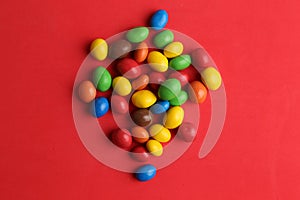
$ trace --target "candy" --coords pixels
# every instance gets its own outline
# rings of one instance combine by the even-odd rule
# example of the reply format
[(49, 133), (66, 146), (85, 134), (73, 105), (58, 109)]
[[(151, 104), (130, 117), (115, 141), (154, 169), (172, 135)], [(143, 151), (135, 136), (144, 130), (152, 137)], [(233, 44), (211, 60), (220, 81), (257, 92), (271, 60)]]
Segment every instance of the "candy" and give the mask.
[(162, 73), (156, 72), (151, 72), (149, 75), (150, 83), (150, 87), (155, 90), (157, 90), (159, 88), (160, 84), (164, 82), (165, 81), (165, 77)]
[(142, 127), (149, 125), (152, 121), (152, 116), (149, 110), (145, 109), (139, 109), (131, 113), (132, 120), (139, 126), (143, 126)]
[(109, 45), (109, 57), (116, 59), (120, 57), (124, 57), (130, 52), (132, 47), (131, 43), (125, 40), (118, 40)]
[(131, 129), (131, 133), (133, 137), (134, 140), (139, 143), (143, 143), (147, 142), (149, 138), (149, 134), (147, 130), (145, 128), (138, 126), (136, 126)]
[(143, 42), (141, 43), (137, 46), (135, 51), (134, 52), (134, 56), (133, 54), (135, 61), (136, 59), (136, 62), (140, 63), (144, 61), (145, 60), (146, 60), (148, 53), (148, 47), (147, 43)]
[(127, 32), (126, 36), (129, 41), (133, 43), (138, 43), (144, 41), (148, 36), (149, 35), (149, 31), (147, 27), (137, 27), (132, 29)]
[(139, 91), (138, 91), (133, 94), (131, 99), (133, 104), (137, 107), (140, 108), (147, 108), (154, 104), (156, 101), (156, 97), (151, 91), (147, 90), (141, 90)]
[(157, 34), (154, 38), (153, 42), (156, 47), (160, 49), (162, 49), (166, 46), (172, 42), (173, 42), (174, 38), (174, 34), (169, 30), (165, 30)]
[(150, 22), (150, 26), (155, 30), (159, 30), (163, 29), (166, 25), (168, 21), (168, 13), (164, 10), (159, 10), (155, 12), (151, 18)]
[(178, 130), (177, 135), (183, 140), (187, 142), (192, 142), (195, 137), (197, 133), (197, 131), (195, 127), (192, 123), (187, 122), (183, 122), (185, 123), (182, 123)]
[(150, 111), (155, 114), (160, 114), (165, 112), (169, 109), (170, 105), (169, 101), (160, 101), (156, 102), (152, 107), (151, 105)]
[(128, 103), (124, 97), (117, 95), (112, 95), (111, 100), (111, 106), (113, 111), (118, 113), (123, 114), (127, 113), (129, 109), (129, 107)]
[(205, 100), (207, 95), (207, 91), (206, 87), (200, 82), (198, 81), (194, 81), (189, 85), (188, 89), (189, 97), (192, 102), (199, 103), (203, 103)]
[(150, 65), (152, 69), (159, 72), (163, 72), (167, 71), (168, 67), (168, 59), (161, 53), (157, 51), (153, 51), (148, 54), (148, 56), (147, 61)]
[(115, 92), (120, 95), (123, 96), (128, 96), (126, 95), (130, 94), (132, 88), (130, 83), (129, 80), (124, 77), (119, 76), (114, 78), (112, 84), (114, 91)]
[(212, 66), (214, 65), (210, 57), (206, 51), (204, 51), (206, 50), (202, 48), (198, 48), (196, 49), (191, 53), (192, 61), (193, 66), (197, 68), (202, 68)]
[(164, 82), (162, 84), (159, 88), (158, 93), (159, 98), (161, 98), (163, 100), (169, 100), (174, 98), (178, 95), (181, 90), (181, 86), (179, 81), (176, 79), (171, 78), (173, 79), (168, 79)]
[(145, 148), (146, 147), (141, 146), (138, 146), (134, 147), (131, 151), (131, 157), (137, 161), (142, 162), (146, 162), (149, 158), (150, 157), (149, 154)]
[(119, 60), (116, 66), (119, 72), (125, 77), (129, 79), (133, 79), (139, 77), (141, 74), (141, 69), (138, 65), (138, 63), (134, 60), (130, 58), (124, 58), (120, 60)]
[(107, 57), (108, 51), (108, 46), (105, 40), (100, 38), (99, 38), (97, 39), (96, 39), (92, 42), (90, 47), (91, 55), (98, 60), (102, 61), (103, 60)]
[(148, 164), (146, 165), (145, 165), (141, 167), (135, 172), (135, 176), (137, 179), (138, 180), (143, 182), (146, 181), (150, 180), (155, 177), (156, 173), (156, 169), (153, 165), (149, 164)]
[(103, 92), (107, 91), (111, 86), (112, 80), (110, 73), (106, 70), (106, 68), (99, 66), (101, 67), (96, 68), (93, 74), (93, 80), (95, 84), (97, 89)]
[(104, 97), (98, 97), (100, 98), (96, 98), (94, 102), (94, 113), (97, 118), (98, 118), (104, 115), (108, 112), (109, 108), (109, 104), (108, 100)]
[(182, 55), (183, 49), (183, 44), (180, 42), (173, 42), (169, 44), (164, 48), (164, 55), (168, 58), (172, 58), (180, 55), (181, 53)]
[(182, 90), (176, 97), (170, 100), (169, 101), (172, 106), (179, 106), (183, 104), (187, 101), (188, 97), (188, 95), (186, 91)]
[(161, 144), (161, 143), (156, 140), (152, 139), (151, 139), (147, 141), (146, 146), (147, 150), (153, 155), (156, 156), (161, 156), (163, 152), (163, 148)]
[(176, 127), (180, 126), (183, 120), (184, 116), (184, 111), (180, 106), (176, 106), (174, 107), (173, 107), (168, 110), (166, 115), (163, 120), (163, 124), (166, 128), (171, 129), (178, 128)]
[(130, 147), (132, 143), (132, 138), (130, 132), (126, 129), (116, 129), (118, 130), (114, 130), (111, 134), (111, 141), (116, 145), (121, 148), (122, 148), (126, 149)]
[(141, 90), (143, 89), (148, 85), (149, 81), (149, 76), (145, 74), (143, 75), (142, 75), (133, 81), (132, 82), (132, 89), (135, 90)]
[(96, 93), (96, 88), (94, 86), (92, 82), (88, 81), (84, 81), (82, 82), (81, 82), (78, 88), (78, 93), (79, 97), (83, 102), (88, 103), (95, 99)]
[(188, 74), (184, 74), (180, 72), (175, 71), (169, 75), (168, 78), (171, 79), (169, 78), (174, 78), (180, 81), (181, 87), (184, 87), (188, 82), (189, 78)]
[(152, 125), (149, 129), (149, 133), (151, 137), (160, 142), (168, 142), (171, 138), (171, 134), (169, 130), (163, 126), (159, 124), (156, 124)]
[(171, 68), (175, 69), (176, 70), (182, 70), (190, 66), (191, 62), (191, 57), (189, 55), (185, 54), (186, 55), (181, 55), (172, 59), (169, 64)]
[(201, 73), (201, 77), (204, 83), (208, 89), (212, 90), (216, 90), (221, 86), (222, 80), (220, 74), (216, 69), (212, 67), (207, 67), (209, 68), (205, 68)]

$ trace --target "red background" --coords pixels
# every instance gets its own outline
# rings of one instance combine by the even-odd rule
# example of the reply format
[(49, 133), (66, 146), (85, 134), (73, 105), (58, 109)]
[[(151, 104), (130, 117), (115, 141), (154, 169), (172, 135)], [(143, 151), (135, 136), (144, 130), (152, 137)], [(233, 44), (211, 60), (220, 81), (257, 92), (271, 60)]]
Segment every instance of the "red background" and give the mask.
[[(296, 103), (299, 99), (300, 26), (299, 1), (265, 0), (240, 1), (236, 0), (208, 1), (186, 0), (164, 1), (160, 0), (146, 1), (120, 1), (116, 0), (102, 1), (56, 1), (46, 0), (10, 1), (2, 0), (0, 4), (1, 84), (1, 132), (0, 199), (133, 199), (137, 198), (148, 199), (202, 199), (209, 200), (262, 199), (287, 200), (300, 199), (300, 160), (299, 107)], [(197, 156), (200, 144), (198, 140), (192, 146), (178, 161), (166, 168), (159, 171), (155, 179), (145, 183), (137, 182), (131, 175), (108, 168), (93, 158), (83, 146), (76, 132), (72, 116), (71, 100), (73, 83), (77, 71), (85, 57), (88, 44), (96, 37), (108, 38), (109, 36), (137, 25), (146, 25), (150, 15), (159, 8), (165, 8), (169, 13), (169, 21), (167, 28), (175, 29), (192, 37), (205, 47), (217, 64), (223, 77), (227, 92), (228, 108), (226, 123), (220, 139), (211, 153), (205, 159), (199, 160)]]

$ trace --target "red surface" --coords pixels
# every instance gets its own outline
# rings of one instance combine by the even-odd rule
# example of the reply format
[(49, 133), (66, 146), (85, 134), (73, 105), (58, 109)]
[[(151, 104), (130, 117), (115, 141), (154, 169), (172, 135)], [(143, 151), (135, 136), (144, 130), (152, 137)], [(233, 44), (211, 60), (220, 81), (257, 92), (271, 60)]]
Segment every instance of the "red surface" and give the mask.
[[(300, 2), (295, 0), (214, 1), (156, 1), (68, 1), (13, 1), (3, 0), (0, 7), (1, 80), (1, 128), (0, 199), (135, 199), (138, 195), (144, 199), (157, 199), (254, 200), (287, 200), (300, 199), (300, 142), (299, 125), (300, 113), (298, 103), (300, 96), (299, 85), (300, 39), (299, 12)], [(217, 64), (224, 78), (228, 99), (228, 110), (226, 123), (221, 137), (213, 151), (203, 160), (197, 158), (201, 137), (199, 137), (183, 157), (168, 167), (159, 171), (155, 179), (145, 183), (137, 182), (131, 175), (113, 170), (101, 164), (90, 155), (82, 144), (76, 132), (72, 118), (71, 101), (72, 88), (76, 73), (85, 56), (88, 45), (95, 37), (108, 37), (114, 34), (137, 25), (145, 25), (152, 12), (160, 8), (167, 9), (171, 19), (166, 27), (183, 32), (192, 37), (205, 47)]]

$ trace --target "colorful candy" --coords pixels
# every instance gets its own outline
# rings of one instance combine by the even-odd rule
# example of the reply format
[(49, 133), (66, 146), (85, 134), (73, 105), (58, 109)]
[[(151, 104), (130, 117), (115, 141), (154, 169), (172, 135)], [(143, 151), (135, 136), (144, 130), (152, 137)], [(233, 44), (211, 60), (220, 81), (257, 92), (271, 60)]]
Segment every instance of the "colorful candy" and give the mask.
[(107, 91), (111, 86), (112, 80), (110, 73), (106, 70), (106, 68), (99, 66), (101, 67), (96, 68), (93, 74), (93, 79), (97, 89), (103, 92)]
[(173, 42), (169, 44), (164, 48), (164, 55), (168, 58), (173, 58), (182, 54), (183, 50), (183, 44), (180, 42)]
[(192, 102), (199, 103), (203, 103), (205, 101), (207, 94), (207, 90), (205, 86), (199, 81), (194, 81), (189, 85), (188, 89), (189, 97)]
[(96, 39), (92, 42), (90, 47), (91, 55), (98, 60), (102, 61), (103, 60), (107, 57), (108, 51), (108, 46), (105, 40), (100, 38), (99, 38), (97, 39)]
[(157, 51), (153, 51), (148, 54), (148, 56), (147, 61), (153, 70), (160, 72), (164, 72), (167, 71), (168, 67), (168, 59), (161, 53)]
[(222, 83), (222, 79), (220, 73), (213, 67), (207, 67), (209, 68), (205, 68), (201, 73), (201, 77), (204, 83), (208, 89), (212, 90), (216, 90), (220, 87)]
[(116, 66), (119, 72), (125, 77), (129, 79), (133, 79), (139, 77), (141, 74), (141, 69), (136, 61), (130, 58), (124, 58), (120, 60), (119, 60)]
[(147, 150), (153, 155), (156, 156), (161, 156), (163, 152), (163, 148), (161, 144), (161, 143), (156, 140), (152, 139), (151, 139), (147, 141), (146, 146)]
[(144, 127), (148, 125), (152, 122), (152, 116), (149, 110), (147, 109), (139, 109), (137, 110), (132, 112), (131, 115), (132, 119), (136, 125)]
[(111, 100), (111, 106), (113, 110), (114, 111), (120, 114), (124, 114), (128, 112), (129, 108), (128, 102), (127, 101), (124, 97), (117, 95), (112, 95)]
[(145, 147), (141, 146), (138, 146), (134, 147), (131, 151), (131, 157), (137, 161), (142, 162), (146, 162), (149, 158), (150, 156)]
[(173, 129), (176, 128), (181, 125), (182, 122), (184, 117), (184, 111), (180, 106), (176, 106), (171, 108), (167, 111), (167, 113), (165, 117), (164, 116), (163, 122), (164, 126), (169, 129)]
[(176, 79), (175, 79), (171, 78), (173, 79), (168, 79), (164, 82), (162, 84), (159, 88), (158, 92), (158, 96), (163, 100), (169, 100), (174, 98), (178, 95), (181, 90), (181, 86), (179, 81)]
[(168, 13), (164, 10), (159, 10), (155, 12), (151, 18), (150, 22), (150, 26), (155, 30), (159, 30), (163, 29), (166, 25), (168, 21)]
[(96, 96), (96, 89), (93, 84), (92, 82), (88, 81), (84, 81), (82, 82), (81, 82), (78, 88), (78, 93), (79, 97), (83, 102), (88, 103), (94, 100)]
[(118, 76), (113, 79), (112, 85), (114, 90), (117, 94), (122, 96), (126, 96), (130, 93), (132, 89), (131, 84), (128, 79), (124, 78), (126, 77)]
[(171, 134), (169, 130), (163, 126), (159, 124), (156, 124), (152, 125), (149, 129), (149, 133), (151, 137), (160, 142), (168, 142), (171, 138)]
[(180, 72), (175, 71), (171, 73), (168, 77), (169, 79), (172, 78), (176, 79), (180, 81), (181, 87), (184, 87), (189, 81), (189, 76), (186, 74), (184, 74)]
[(147, 86), (149, 82), (149, 76), (145, 74), (143, 75), (142, 75), (133, 81), (132, 82), (132, 89), (135, 90), (143, 90), (146, 86), (147, 88)]
[(131, 129), (131, 133), (133, 137), (134, 140), (139, 143), (143, 143), (147, 142), (149, 138), (149, 134), (147, 130), (144, 128), (140, 126), (136, 126)]
[(169, 30), (165, 30), (157, 34), (154, 38), (153, 42), (156, 47), (160, 49), (162, 49), (166, 46), (172, 42), (173, 42), (174, 38), (174, 34)]
[(187, 101), (188, 97), (188, 95), (186, 91), (182, 90), (181, 90), (178, 95), (174, 98), (170, 100), (169, 99), (169, 103), (173, 106), (179, 106), (183, 104)]
[(198, 48), (194, 50), (191, 54), (193, 66), (197, 68), (201, 68), (199, 69), (206, 67), (212, 66), (214, 65), (210, 57), (206, 51), (202, 48)]
[(98, 97), (100, 98), (96, 98), (94, 102), (94, 113), (97, 118), (98, 118), (104, 115), (108, 112), (109, 108), (109, 104), (108, 100), (104, 97)]
[(150, 81), (149, 79), (150, 86), (152, 89), (157, 90), (159, 88), (160, 84), (164, 82), (166, 80), (165, 76), (161, 73), (157, 72), (153, 71), (155, 72), (151, 72), (149, 75), (149, 77)]
[(182, 70), (190, 66), (191, 62), (191, 57), (189, 55), (185, 54), (186, 55), (181, 55), (172, 59), (169, 64), (171, 68), (175, 69), (176, 70)]
[(116, 129), (118, 130), (114, 130), (111, 134), (111, 139), (114, 144), (121, 148), (122, 148), (126, 149), (130, 147), (132, 143), (132, 138), (130, 132), (126, 129)]
[(121, 58), (119, 57), (124, 57), (130, 52), (132, 47), (131, 43), (125, 40), (118, 40), (109, 45), (109, 57), (113, 58), (114, 59)]
[(156, 173), (156, 169), (153, 165), (149, 164), (145, 165), (139, 168), (135, 173), (135, 177), (140, 181), (145, 182), (143, 181), (148, 181), (155, 177)]
[(187, 142), (192, 142), (195, 137), (197, 133), (197, 131), (195, 127), (192, 123), (187, 122), (183, 122), (185, 123), (182, 123), (178, 130), (177, 135), (183, 140)]
[(134, 52), (134, 55), (133, 56), (136, 61), (136, 62), (140, 63), (146, 60), (146, 59), (148, 55), (148, 47), (147, 43), (143, 42), (139, 44)]
[(154, 104), (156, 101), (156, 97), (151, 91), (147, 90), (141, 90), (139, 91), (138, 91), (133, 94), (131, 99), (133, 104), (137, 107), (140, 108), (147, 108)]
[(132, 29), (127, 32), (126, 36), (128, 40), (129, 41), (133, 43), (139, 43), (145, 40), (148, 36), (149, 35), (149, 31), (147, 27), (137, 27)]
[(169, 109), (170, 105), (169, 101), (160, 101), (156, 102), (152, 107), (151, 105), (150, 111), (155, 114), (159, 114), (164, 113)]

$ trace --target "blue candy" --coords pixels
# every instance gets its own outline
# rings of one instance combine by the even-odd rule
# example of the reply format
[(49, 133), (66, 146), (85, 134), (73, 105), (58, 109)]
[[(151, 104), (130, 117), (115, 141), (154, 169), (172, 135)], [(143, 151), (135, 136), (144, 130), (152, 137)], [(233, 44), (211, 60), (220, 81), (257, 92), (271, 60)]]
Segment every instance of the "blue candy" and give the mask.
[(155, 12), (152, 17), (150, 22), (150, 26), (155, 30), (159, 30), (163, 29), (166, 25), (168, 21), (168, 13), (164, 10), (159, 10)]
[(156, 174), (156, 169), (153, 165), (149, 164), (148, 164), (146, 165), (145, 165), (141, 167), (137, 170), (135, 174), (136, 178), (140, 181), (147, 181), (153, 179)]
[(150, 111), (154, 114), (160, 114), (165, 112), (169, 109), (170, 105), (169, 101), (160, 101), (156, 102), (152, 107), (151, 105)]
[(97, 118), (102, 116), (106, 114), (108, 112), (109, 108), (109, 104), (108, 100), (104, 97), (98, 97), (100, 98), (96, 98), (94, 102), (94, 114)]

